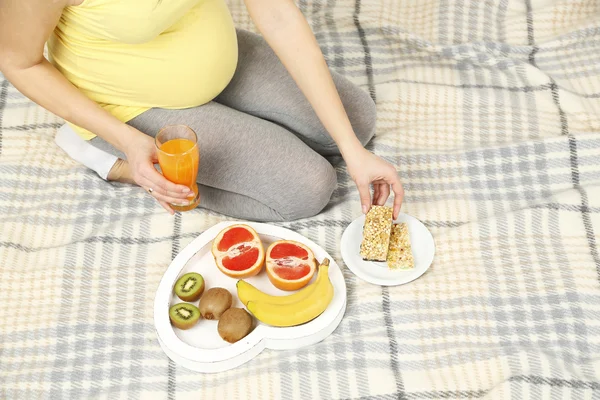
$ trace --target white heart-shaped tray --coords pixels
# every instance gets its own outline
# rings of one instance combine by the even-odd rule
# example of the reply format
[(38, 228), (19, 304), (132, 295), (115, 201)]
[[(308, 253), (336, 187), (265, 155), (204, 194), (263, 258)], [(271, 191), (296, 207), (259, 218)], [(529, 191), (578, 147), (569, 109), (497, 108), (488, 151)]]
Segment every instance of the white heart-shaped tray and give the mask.
[[(251, 333), (241, 340), (233, 344), (229, 344), (221, 339), (217, 331), (217, 321), (200, 320), (194, 327), (188, 330), (179, 330), (171, 325), (168, 314), (170, 306), (181, 301), (173, 292), (174, 284), (181, 275), (188, 272), (197, 272), (203, 275), (206, 285), (206, 290), (212, 287), (221, 287), (230, 291), (234, 300), (232, 307), (244, 307), (237, 297), (236, 285), (237, 279), (231, 278), (221, 273), (216, 266), (210, 250), (215, 236), (225, 227), (240, 222), (222, 222), (205, 231), (184, 248), (174, 259), (164, 274), (157, 290), (154, 305), (154, 318), (156, 331), (159, 342), (165, 354), (175, 362), (184, 367), (198, 372), (211, 373), (232, 369), (252, 359), (265, 348), (283, 350), (298, 348), (314, 344), (323, 340), (337, 328), (344, 314), (346, 306), (346, 287), (342, 272), (332, 257), (322, 248), (302, 235), (284, 228), (262, 223), (245, 223), (257, 231), (266, 248), (270, 242), (281, 239), (294, 240), (306, 245), (313, 251), (319, 263), (326, 258), (330, 259), (329, 276), (334, 288), (334, 296), (328, 308), (319, 316), (313, 320), (301, 325), (283, 328), (266, 325), (254, 319), (255, 327)], [(246, 280), (268, 294), (279, 295), (291, 294), (273, 287), (264, 270), (258, 275)], [(198, 305), (198, 301), (192, 303)]]

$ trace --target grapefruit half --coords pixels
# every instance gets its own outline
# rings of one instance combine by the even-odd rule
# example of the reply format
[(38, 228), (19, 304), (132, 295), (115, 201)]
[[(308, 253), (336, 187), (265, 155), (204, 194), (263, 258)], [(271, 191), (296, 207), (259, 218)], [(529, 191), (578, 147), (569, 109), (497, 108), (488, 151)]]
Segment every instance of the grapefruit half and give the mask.
[(281, 290), (290, 291), (297, 290), (307, 285), (316, 271), (317, 264), (313, 253), (307, 246), (295, 241), (281, 240), (273, 243), (268, 247), (266, 254), (266, 269), (269, 279), (274, 286)]
[(262, 269), (264, 265), (265, 253), (262, 243), (256, 231), (248, 225), (242, 224), (227, 226), (213, 239), (212, 252), (216, 265), (222, 273), (233, 278), (240, 279), (246, 278), (257, 275)]

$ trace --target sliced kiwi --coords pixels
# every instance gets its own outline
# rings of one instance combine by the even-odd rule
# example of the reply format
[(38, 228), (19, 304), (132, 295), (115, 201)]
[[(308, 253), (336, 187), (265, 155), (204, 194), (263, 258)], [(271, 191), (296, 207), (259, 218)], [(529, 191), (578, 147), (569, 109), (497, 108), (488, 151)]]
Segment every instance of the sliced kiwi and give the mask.
[(179, 303), (172, 306), (169, 311), (169, 316), (172, 324), (176, 327), (180, 329), (185, 330), (190, 328), (194, 326), (198, 321), (200, 317), (200, 313), (197, 307), (191, 304), (187, 303)]
[(174, 287), (175, 294), (183, 301), (192, 302), (198, 300), (201, 296), (204, 291), (205, 285), (204, 278), (199, 274), (194, 272), (185, 274), (178, 279)]
[(218, 320), (225, 311), (231, 307), (233, 299), (231, 294), (228, 290), (218, 287), (208, 289), (202, 297), (199, 304), (199, 310), (203, 318), (210, 320)]
[(248, 312), (241, 308), (230, 308), (221, 315), (218, 324), (218, 332), (222, 339), (230, 343), (234, 343), (240, 340), (249, 334), (252, 329), (252, 318)]

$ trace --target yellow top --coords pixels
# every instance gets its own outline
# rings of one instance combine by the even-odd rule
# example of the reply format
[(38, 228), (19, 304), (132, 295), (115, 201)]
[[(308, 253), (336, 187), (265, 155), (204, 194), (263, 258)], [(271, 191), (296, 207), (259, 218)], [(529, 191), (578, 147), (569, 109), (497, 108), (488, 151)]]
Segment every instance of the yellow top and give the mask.
[[(232, 19), (224, 0), (85, 0), (81, 5), (68, 7), (64, 10), (58, 25), (48, 41), (49, 59), (65, 77), (90, 98), (124, 123), (152, 107), (176, 109), (198, 106), (210, 101), (222, 91), (230, 81), (236, 69), (238, 55), (236, 34)], [(91, 139), (96, 135), (74, 125), (75, 130), (86, 139)]]

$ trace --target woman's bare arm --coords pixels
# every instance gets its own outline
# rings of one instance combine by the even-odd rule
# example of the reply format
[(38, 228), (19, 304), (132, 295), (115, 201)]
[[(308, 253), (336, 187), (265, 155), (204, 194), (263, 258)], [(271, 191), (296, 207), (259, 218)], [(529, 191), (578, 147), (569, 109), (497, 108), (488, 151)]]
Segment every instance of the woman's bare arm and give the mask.
[(156, 160), (156, 151), (152, 138), (122, 122), (104, 110), (75, 87), (51, 64), (42, 56), (45, 43), (56, 26), (65, 7), (79, 4), (82, 0), (0, 0), (0, 70), (19, 91), (38, 104), (58, 116), (99, 136), (126, 154), (135, 182), (146, 189), (152, 189), (152, 194), (168, 212), (173, 212), (167, 203), (176, 203), (187, 197), (191, 189), (170, 182), (157, 172), (153, 165)]
[(368, 210), (371, 204), (369, 185), (374, 184), (374, 203), (383, 204), (389, 196), (391, 188), (394, 192), (394, 216), (398, 215), (403, 197), (403, 189), (394, 166), (364, 149), (355, 135), (319, 46), (309, 25), (293, 0), (245, 0), (250, 16), (267, 42), (277, 55), (309, 102), (326, 129), (335, 141), (348, 166), (349, 172), (358, 187), (364, 212)]
[(357, 147), (363, 147), (354, 134), (352, 127), (344, 109), (324, 58), (310, 27), (300, 11), (292, 0), (245, 0), (250, 16), (267, 42), (273, 49), (311, 104), (323, 124), (343, 153)]
[(127, 126), (105, 111), (76, 88), (52, 65), (43, 56), (44, 44), (57, 24), (64, 7), (68, 6), (72, 0), (0, 0), (0, 70), (15, 87), (26, 96), (49, 111), (100, 136), (122, 151), (127, 147), (127, 142), (133, 134)]

